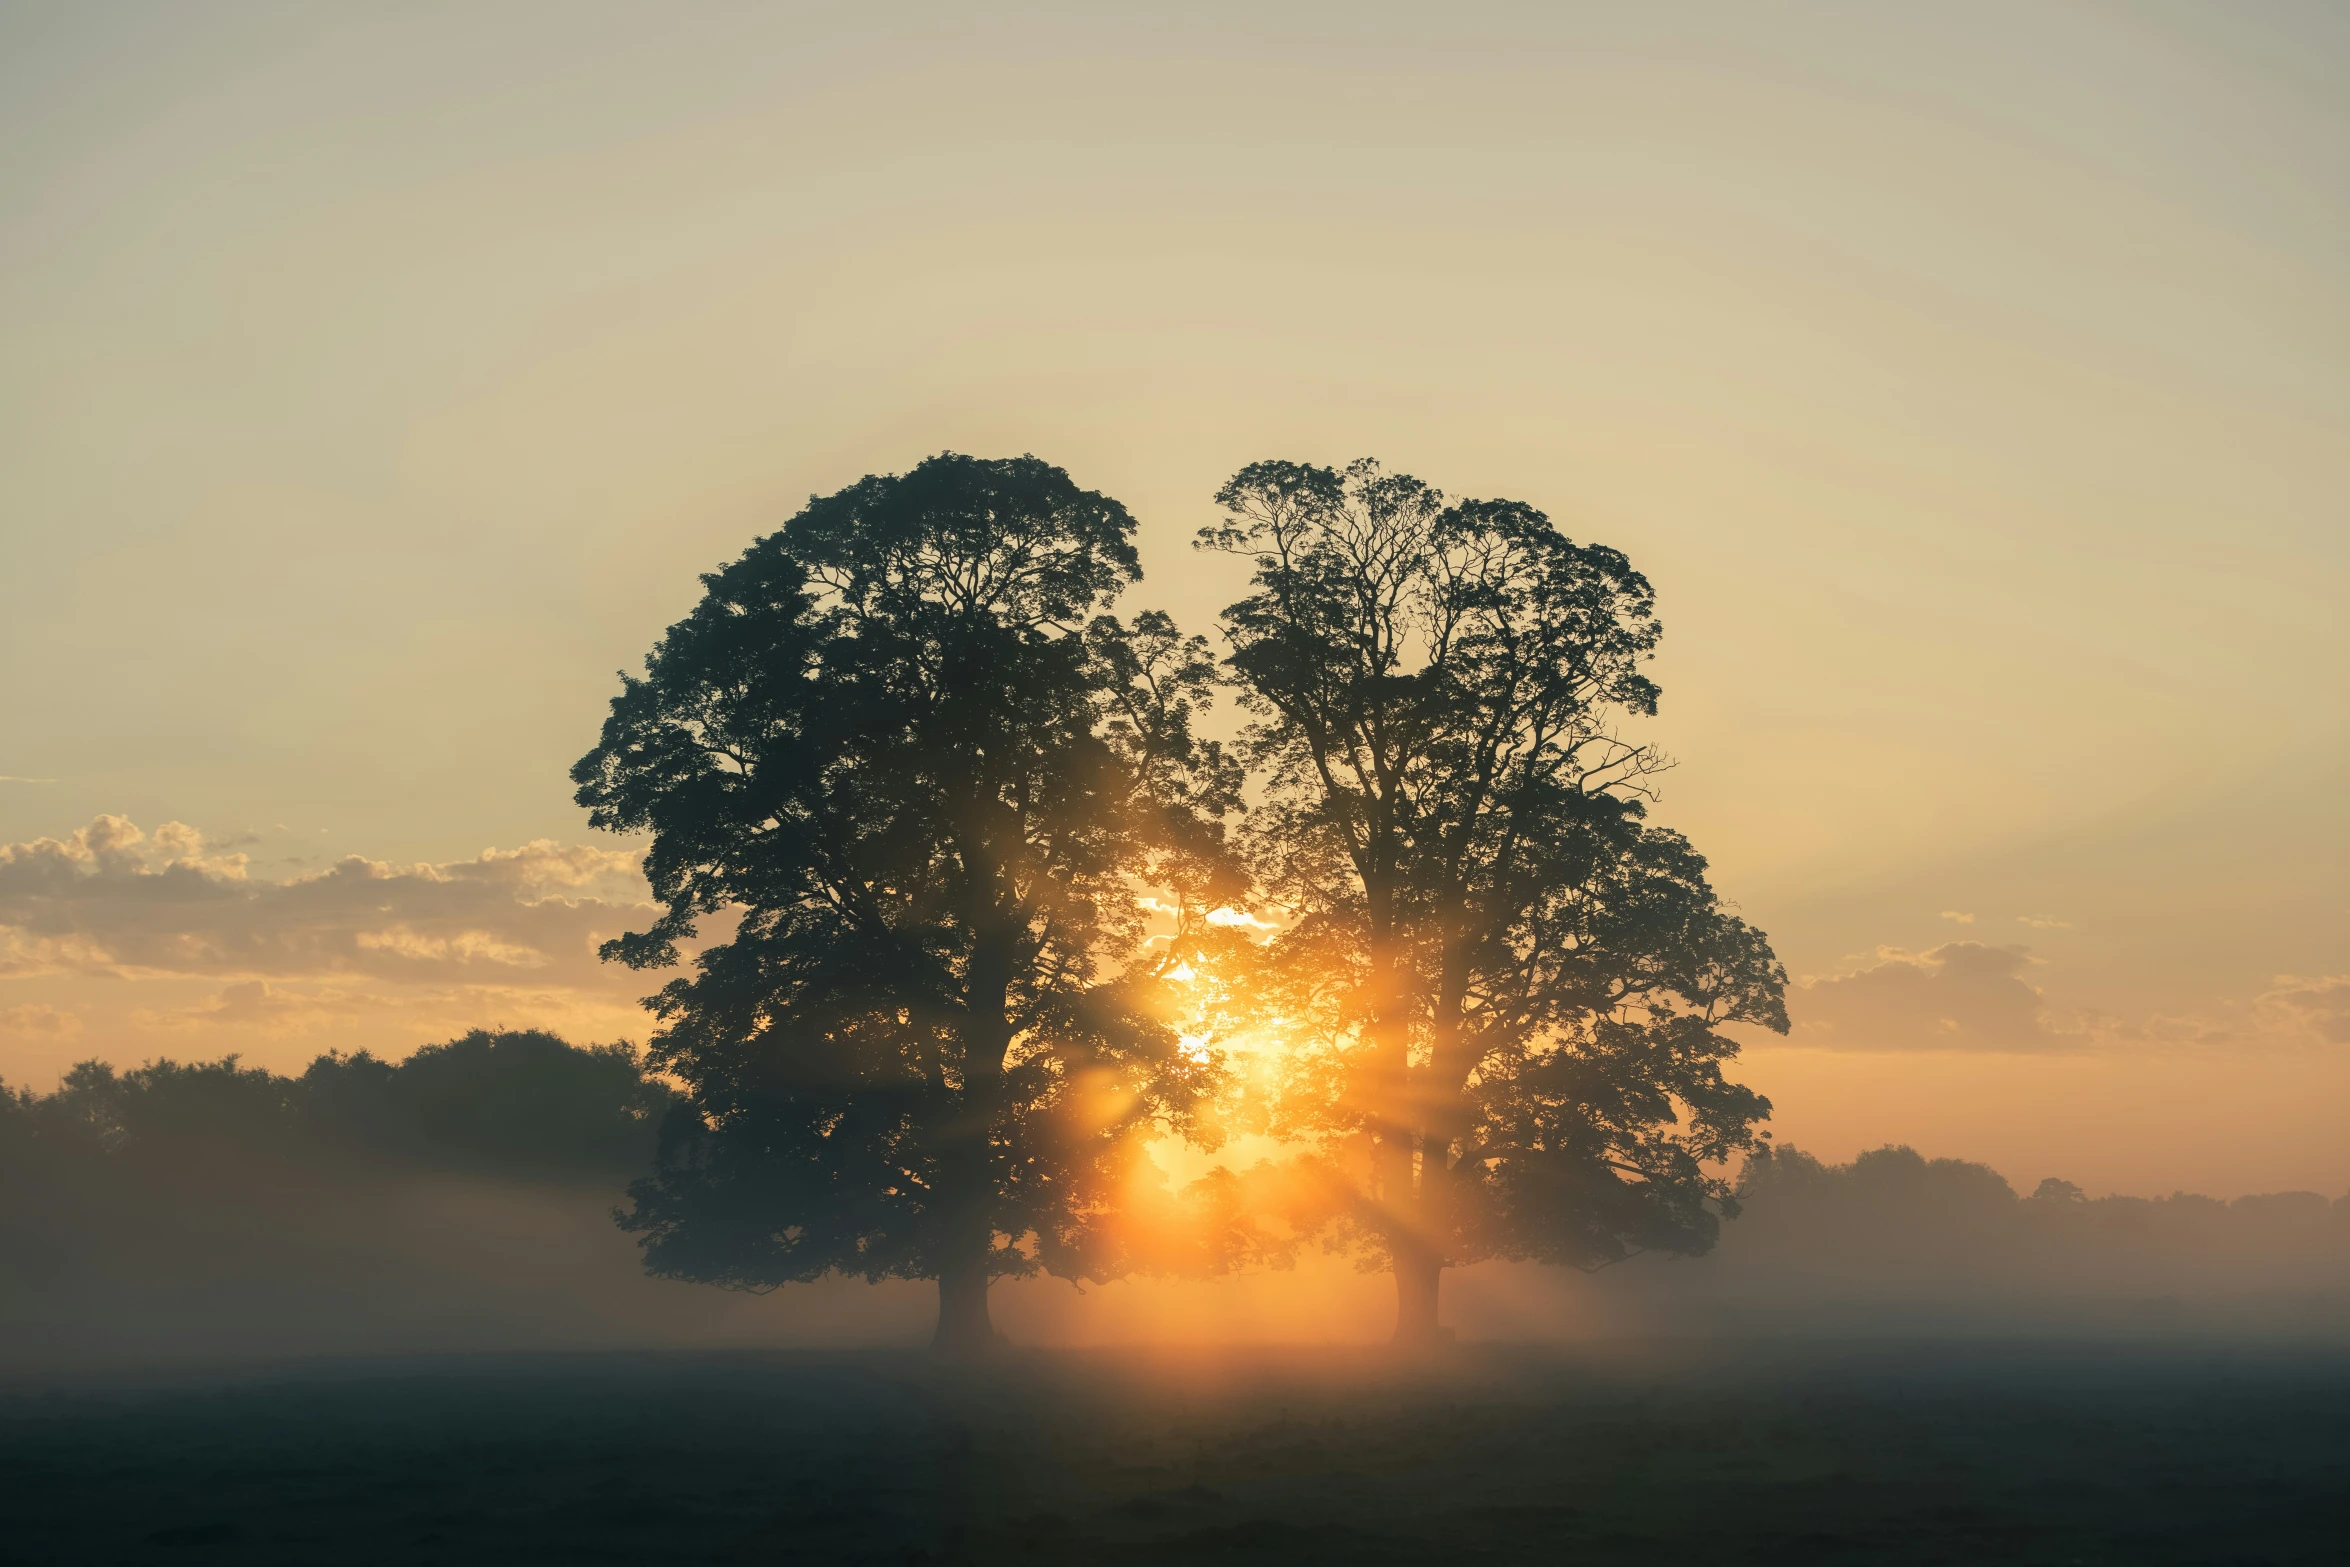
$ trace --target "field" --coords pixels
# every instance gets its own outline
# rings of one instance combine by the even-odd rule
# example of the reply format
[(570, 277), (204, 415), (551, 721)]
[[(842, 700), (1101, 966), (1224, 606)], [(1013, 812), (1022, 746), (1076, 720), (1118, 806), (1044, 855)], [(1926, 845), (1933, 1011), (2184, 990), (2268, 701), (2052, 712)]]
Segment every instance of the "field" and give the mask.
[(1376, 1354), (1315, 1351), (1135, 1356), (1017, 1350), (983, 1371), (950, 1375), (915, 1355), (611, 1355), (353, 1364), (13, 1388), (0, 1403), (0, 1562), (1645, 1562), (2164, 1563), (2341, 1562), (2350, 1551), (2350, 1354), (2199, 1342), (1589, 1345), (1572, 1351), (1465, 1349), (1441, 1364), (1398, 1365)]

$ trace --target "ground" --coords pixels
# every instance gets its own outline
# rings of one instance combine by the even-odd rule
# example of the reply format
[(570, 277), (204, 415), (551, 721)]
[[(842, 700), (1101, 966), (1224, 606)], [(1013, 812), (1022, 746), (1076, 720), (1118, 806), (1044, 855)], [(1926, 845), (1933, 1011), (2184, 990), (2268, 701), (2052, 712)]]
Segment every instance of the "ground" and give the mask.
[(1324, 1351), (1129, 1355), (1014, 1351), (982, 1370), (948, 1374), (918, 1355), (610, 1355), (333, 1365), (19, 1385), (0, 1400), (0, 1562), (624, 1562), (1491, 1562), (2312, 1563), (2350, 1560), (2350, 1354), (2338, 1348), (2170, 1343), (1715, 1343), (1460, 1350), (1439, 1364)]

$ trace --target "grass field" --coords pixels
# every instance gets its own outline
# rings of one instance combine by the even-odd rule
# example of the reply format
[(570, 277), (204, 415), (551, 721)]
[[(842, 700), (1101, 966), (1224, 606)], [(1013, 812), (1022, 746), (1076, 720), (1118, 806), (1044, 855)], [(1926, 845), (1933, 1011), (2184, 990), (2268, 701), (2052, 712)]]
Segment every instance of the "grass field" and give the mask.
[(1502, 1562), (2306, 1563), (2350, 1561), (2350, 1357), (2338, 1350), (2200, 1344), (1716, 1343), (1464, 1350), (1440, 1366), (1321, 1351), (1135, 1356), (1018, 1351), (979, 1373), (946, 1374), (916, 1355), (617, 1355), (324, 1365), (225, 1376), (18, 1387), (0, 1400), (0, 1560), (16, 1562)]

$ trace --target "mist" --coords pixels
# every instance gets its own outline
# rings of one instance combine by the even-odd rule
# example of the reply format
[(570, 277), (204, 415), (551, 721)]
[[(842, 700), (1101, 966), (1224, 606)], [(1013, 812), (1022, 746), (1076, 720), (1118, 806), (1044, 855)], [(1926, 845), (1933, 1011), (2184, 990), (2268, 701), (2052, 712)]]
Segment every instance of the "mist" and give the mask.
[[(125, 1073), (86, 1062), (49, 1096), (13, 1095), (0, 1126), (0, 1242), (19, 1263), (0, 1278), (1, 1365), (13, 1369), (172, 1365), (337, 1356), (730, 1344), (872, 1337), (870, 1304), (821, 1288), (782, 1327), (768, 1299), (650, 1279), (613, 1217), (630, 1179), (649, 1163), (668, 1090), (643, 1074), (628, 1048), (577, 1049), (548, 1034), (475, 1032), (391, 1064), (366, 1054), (322, 1056), (297, 1078), (240, 1067), (234, 1057), (203, 1064), (159, 1062)], [(902, 1303), (918, 1322), (926, 1305), (916, 1292)]]
[[(936, 1308), (927, 1282), (834, 1278), (758, 1295), (646, 1276), (636, 1241), (614, 1222), (673, 1096), (624, 1045), (581, 1049), (547, 1034), (476, 1032), (397, 1062), (329, 1054), (291, 1078), (224, 1061), (80, 1067), (51, 1094), (11, 1093), (0, 1129), (0, 1369), (15, 1375), (356, 1357), (607, 1349), (874, 1348), (922, 1343)], [(1784, 1146), (1748, 1161), (1718, 1246), (1700, 1258), (1641, 1257), (1591, 1273), (1494, 1262), (1458, 1271), (1448, 1308), (1463, 1341), (1562, 1346), (1653, 1337), (2180, 1336), (2279, 1340), (2350, 1337), (2350, 1203), (2314, 1193), (2092, 1197), (2054, 1177), (2022, 1195), (1988, 1166), (1889, 1146), (1834, 1165)], [(995, 1314), (1009, 1339), (1030, 1346), (1373, 1345), (1391, 1326), (1387, 1280), (1307, 1244), (1280, 1266), (1083, 1286), (1047, 1279), (998, 1282)]]
[(1701, 1257), (1639, 1257), (1594, 1273), (1498, 1262), (1459, 1270), (1447, 1293), (1458, 1342), (1435, 1352), (1394, 1347), (1391, 1280), (1308, 1244), (1274, 1266), (1078, 1287), (1049, 1277), (999, 1281), (993, 1315), (1009, 1345), (978, 1363), (923, 1352), (937, 1309), (931, 1283), (829, 1277), (760, 1295), (653, 1277), (619, 1218), (675, 1097), (628, 1046), (576, 1047), (550, 1034), (474, 1032), (399, 1061), (328, 1054), (294, 1077), (218, 1062), (77, 1067), (53, 1092), (0, 1099), (0, 1546), (30, 1560), (385, 1561), (1220, 1561), (1792, 1559), (2322, 1561), (2332, 1546), (2344, 1455), (2346, 1206), (2315, 1194), (2093, 1198), (2053, 1179), (2022, 1195), (1989, 1167), (1891, 1146), (1836, 1165), (1781, 1147), (1748, 1161), (1717, 1245)]

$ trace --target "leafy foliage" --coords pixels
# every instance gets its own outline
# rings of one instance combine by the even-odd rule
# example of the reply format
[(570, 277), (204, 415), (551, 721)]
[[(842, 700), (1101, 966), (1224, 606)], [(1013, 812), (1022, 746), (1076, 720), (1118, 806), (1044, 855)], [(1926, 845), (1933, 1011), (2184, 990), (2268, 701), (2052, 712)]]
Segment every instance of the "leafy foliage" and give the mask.
[(1703, 1251), (1735, 1197), (1718, 1166), (1750, 1145), (1768, 1104), (1724, 1075), (1737, 1047), (1723, 1024), (1785, 1028), (1783, 973), (1762, 936), (1722, 908), (1691, 845), (1643, 819), (1663, 758), (1619, 736), (1620, 719), (1655, 712), (1659, 690), (1642, 670), (1661, 636), (1651, 587), (1616, 550), (1571, 542), (1535, 509), (1509, 501), (1458, 501), (1364, 460), (1342, 472), (1283, 461), (1251, 464), (1218, 493), (1227, 520), (1201, 532), (1201, 546), (1250, 559), (1253, 591), (1225, 613), (1232, 673), (1253, 716), (1246, 756), (1263, 787), (1247, 839), (1262, 882), (1294, 919), (1269, 952), (1265, 1008), (1304, 1032), (1284, 1090), (1286, 1122), (1354, 1165), (1362, 1237), (1378, 1256), (1427, 1276), (1424, 1332), (1434, 1331), (1434, 1269), (1493, 1255), (1595, 1267), (1646, 1248)]
[(212, 1062), (153, 1061), (124, 1073), (95, 1059), (76, 1065), (49, 1096), (0, 1089), (0, 1147), (18, 1158), (50, 1161), (98, 1156), (179, 1175), (262, 1162), (353, 1170), (415, 1167), (553, 1180), (612, 1179), (642, 1168), (650, 1159), (657, 1125), (674, 1096), (625, 1044), (576, 1047), (546, 1032), (475, 1030), (447, 1043), (426, 1046), (396, 1064), (366, 1053), (320, 1055), (297, 1077), (242, 1066), (235, 1055)]
[(1125, 1266), (1107, 1217), (1151, 1130), (1187, 1128), (1213, 1067), (1180, 1047), (1142, 948), (1141, 886), (1176, 887), (1193, 929), (1203, 900), (1230, 882), (1217, 821), (1237, 793), (1232, 764), (1191, 728), (1213, 682), (1207, 649), (1157, 613), (1123, 624), (1108, 607), (1139, 574), (1126, 510), (1033, 457), (993, 461), (948, 454), (821, 498), (705, 582), (706, 596), (624, 683), (598, 745), (573, 772), (597, 828), (652, 835), (646, 870), (665, 915), (605, 954), (646, 969), (667, 967), (714, 916), (734, 923), (648, 1002), (662, 1021), (651, 1054), (691, 1095), (664, 1135), (659, 1172), (636, 1186), (631, 1217), (656, 1271), (753, 1289), (837, 1272), (970, 1281), (1036, 1270), (1100, 1278)]

